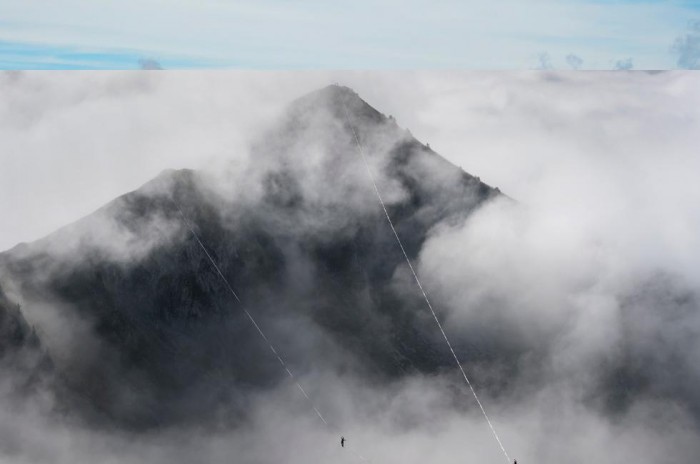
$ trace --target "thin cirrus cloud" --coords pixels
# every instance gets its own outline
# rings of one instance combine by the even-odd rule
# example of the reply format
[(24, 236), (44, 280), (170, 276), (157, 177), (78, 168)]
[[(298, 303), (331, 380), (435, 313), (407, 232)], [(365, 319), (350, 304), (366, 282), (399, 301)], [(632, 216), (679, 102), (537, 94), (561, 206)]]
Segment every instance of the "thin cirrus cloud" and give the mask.
[(137, 69), (141, 59), (156, 59), (165, 68), (217, 67), (258, 69), (355, 68), (538, 68), (542, 52), (547, 52), (553, 69), (571, 69), (569, 55), (581, 57), (581, 69), (614, 69), (618, 60), (632, 57), (636, 69), (670, 69), (678, 66), (680, 50), (672, 45), (687, 32), (687, 25), (700, 20), (700, 5), (694, 2), (572, 0), (567, 2), (506, 0), (501, 2), (444, 0), (432, 3), (417, 0), (372, 2), (365, 0), (347, 3), (312, 1), (299, 4), (280, 0), (229, 2), (210, 0), (201, 2), (148, 0), (141, 2), (87, 2), (69, 0), (60, 4), (44, 1), (0, 6), (0, 69)]
[(687, 33), (677, 38), (673, 46), (673, 50), (678, 54), (678, 66), (687, 69), (700, 69), (700, 20), (689, 22)]

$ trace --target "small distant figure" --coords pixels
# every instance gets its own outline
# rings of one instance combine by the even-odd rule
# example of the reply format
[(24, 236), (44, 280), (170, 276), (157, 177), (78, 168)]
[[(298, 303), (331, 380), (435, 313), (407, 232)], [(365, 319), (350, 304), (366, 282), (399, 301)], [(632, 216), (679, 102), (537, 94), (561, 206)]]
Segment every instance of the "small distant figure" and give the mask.
[(513, 464), (517, 464), (517, 459), (516, 461), (515, 459)]
[(345, 439), (342, 435), (341, 437), (341, 441), (340, 439), (341, 447), (344, 447)]

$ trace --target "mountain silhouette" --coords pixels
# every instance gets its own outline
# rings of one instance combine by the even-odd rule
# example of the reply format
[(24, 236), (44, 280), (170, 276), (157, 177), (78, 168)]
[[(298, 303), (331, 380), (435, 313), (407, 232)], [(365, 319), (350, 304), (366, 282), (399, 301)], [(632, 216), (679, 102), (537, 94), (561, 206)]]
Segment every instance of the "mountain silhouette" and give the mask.
[[(331, 85), (296, 100), (250, 147), (249, 163), (230, 174), (188, 170), (167, 170), (139, 189), (119, 197), (92, 214), (36, 242), (20, 245), (0, 255), (0, 282), (34, 319), (41, 333), (33, 343), (48, 350), (64, 407), (91, 421), (138, 429), (216, 419), (233, 422), (245, 415), (248, 395), (280, 385), (286, 375), (260, 338), (197, 242), (204, 244), (242, 302), (293, 368), (300, 373), (353, 371), (370, 382), (384, 382), (414, 372), (434, 372), (453, 363), (414, 284), (406, 278), (407, 269), (360, 158), (355, 134), (364, 149), (410, 259), (416, 259), (431, 230), (440, 224), (458, 223), (499, 192), (444, 159), (346, 87)], [(4, 302), (0, 312), (6, 319), (7, 306)]]

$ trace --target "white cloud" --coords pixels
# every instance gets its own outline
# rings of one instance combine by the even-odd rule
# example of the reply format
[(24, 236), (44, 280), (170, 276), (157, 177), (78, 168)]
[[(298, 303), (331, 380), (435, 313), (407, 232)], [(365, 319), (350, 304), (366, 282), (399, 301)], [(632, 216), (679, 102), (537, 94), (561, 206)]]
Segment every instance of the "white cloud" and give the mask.
[[(636, 221), (635, 237), (665, 242), (664, 255), (689, 268), (696, 266), (677, 241), (691, 240), (697, 224), (689, 212), (697, 208), (698, 188), (692, 174), (699, 171), (693, 143), (699, 122), (693, 109), (700, 101), (696, 77), (692, 73), (624, 74), (437, 72), (356, 72), (266, 72), (68, 73), (24, 73), (0, 75), (3, 81), (0, 111), (4, 148), (0, 156), (1, 213), (7, 220), (0, 237), (0, 249), (22, 241), (33, 240), (92, 211), (113, 198), (144, 183), (166, 168), (211, 166), (226, 159), (246, 159), (248, 142), (293, 98), (334, 81), (348, 84), (373, 106), (397, 118), (397, 123), (462, 168), (528, 205), (544, 205), (585, 225), (589, 217), (609, 224)], [(637, 213), (628, 219), (627, 210)], [(629, 238), (620, 236), (623, 245)]]
[(695, 338), (697, 309), (694, 298), (700, 286), (700, 190), (692, 178), (700, 166), (694, 143), (700, 120), (691, 108), (698, 104), (698, 76), (686, 72), (609, 74), (560, 74), (481, 75), (473, 81), (468, 100), (444, 99), (438, 109), (425, 110), (427, 114), (453, 114), (451, 131), (463, 130), (443, 152), (454, 152), (459, 148), (468, 155), (476, 172), (490, 172), (518, 202), (503, 200), (490, 203), (459, 225), (437, 227), (421, 252), (419, 272), (436, 305), (446, 311), (448, 332), (477, 335), (533, 354), (534, 368), (546, 373), (548, 391), (560, 382), (579, 404), (598, 389), (607, 364), (622, 362), (625, 369), (639, 369), (656, 391), (684, 391), (677, 378), (698, 378), (695, 344), (679, 346)]
[[(27, 73), (3, 75), (0, 136), (8, 149), (0, 153), (0, 213), (6, 219), (1, 238), (4, 243), (36, 237), (81, 216), (115, 196), (142, 183), (166, 167), (218, 167), (231, 158), (245, 162), (247, 142), (293, 97), (336, 80), (354, 87), (362, 97), (457, 164), (515, 198), (519, 203), (497, 202), (484, 208), (462, 225), (439, 227), (422, 251), (419, 270), (429, 293), (448, 315), (447, 331), (502, 330), (495, 341), (509, 340), (546, 353), (542, 377), (527, 385), (538, 372), (517, 378), (518, 393), (497, 399), (479, 390), (506, 444), (521, 462), (656, 462), (670, 455), (681, 460), (697, 452), (697, 433), (684, 410), (670, 402), (639, 401), (624, 415), (612, 420), (583, 401), (601, 360), (615, 356), (623, 335), (625, 294), (636, 293), (644, 276), (663, 269), (693, 289), (700, 287), (700, 188), (694, 179), (700, 167), (696, 151), (700, 78), (693, 73), (477, 73), (461, 72), (165, 73)], [(42, 412), (11, 412), (2, 423), (25, 432), (21, 438), (3, 426), (3, 437), (29, 461), (86, 462), (97, 458), (139, 462), (174, 462), (208, 456), (212, 462), (229, 462), (233, 453), (250, 452), (250, 456), (286, 459), (302, 462), (338, 457), (337, 436), (319, 431), (305, 403), (288, 386), (255, 404), (252, 428), (230, 435), (172, 431), (139, 438), (46, 424)], [(415, 378), (380, 389), (351, 385), (347, 377), (302, 379), (313, 397), (347, 431), (352, 443), (376, 462), (399, 458), (406, 462), (501, 459), (477, 409), (466, 412), (449, 402), (457, 380)], [(698, 376), (693, 327), (676, 326), (652, 299), (634, 306), (635, 323), (625, 329), (639, 331), (633, 343), (646, 344), (653, 336), (690, 341), (680, 364), (686, 375)], [(652, 365), (668, 367), (667, 359), (652, 359)], [(488, 372), (476, 372), (477, 386)], [(662, 350), (675, 354), (673, 345)]]
[(136, 188), (167, 168), (211, 166), (216, 160), (246, 158), (247, 142), (261, 123), (270, 121), (281, 107), (298, 92), (312, 89), (321, 82), (307, 82), (299, 88), (289, 88), (300, 79), (284, 79), (274, 86), (270, 75), (228, 74), (79, 73), (22, 73), (0, 75), (3, 82), (0, 115), (3, 144), (0, 175), (0, 210), (6, 219), (0, 238), (0, 248), (5, 249), (20, 241), (33, 240), (89, 213), (119, 195)]

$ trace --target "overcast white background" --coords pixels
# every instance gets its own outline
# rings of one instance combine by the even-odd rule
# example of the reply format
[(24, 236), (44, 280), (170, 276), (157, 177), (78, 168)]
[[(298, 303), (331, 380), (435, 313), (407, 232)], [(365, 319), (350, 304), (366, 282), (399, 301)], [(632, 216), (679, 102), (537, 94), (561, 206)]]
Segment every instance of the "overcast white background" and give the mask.
[(694, 266), (690, 257), (683, 258), (687, 244), (697, 244), (700, 228), (700, 187), (696, 179), (700, 166), (697, 150), (700, 128), (700, 76), (689, 72), (644, 73), (616, 72), (572, 73), (521, 72), (517, 73), (459, 72), (166, 72), (16, 72), (0, 74), (0, 213), (3, 218), (0, 249), (36, 239), (87, 214), (117, 196), (134, 189), (167, 168), (217, 166), (231, 159), (246, 158), (248, 142), (293, 99), (334, 81), (350, 86), (379, 111), (396, 116), (397, 122), (448, 159), (529, 206), (542, 206), (566, 219), (565, 226), (582, 231), (603, 222), (611, 226), (634, 223), (637, 234), (667, 244), (664, 253), (676, 251), (683, 266)]

